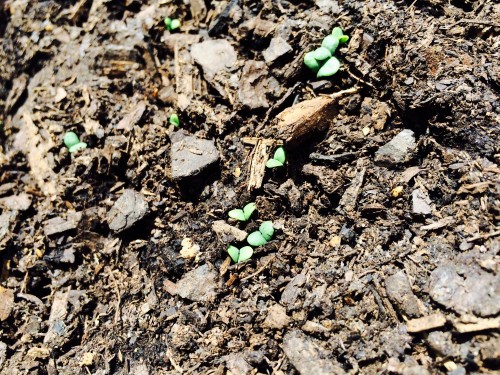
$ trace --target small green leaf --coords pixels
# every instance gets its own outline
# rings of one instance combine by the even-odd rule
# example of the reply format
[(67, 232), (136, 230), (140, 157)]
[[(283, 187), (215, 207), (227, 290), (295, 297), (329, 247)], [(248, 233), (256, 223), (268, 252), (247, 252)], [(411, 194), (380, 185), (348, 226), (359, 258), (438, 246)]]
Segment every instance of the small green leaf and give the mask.
[(317, 60), (314, 57), (314, 52), (309, 52), (305, 54), (304, 59), (304, 64), (310, 69), (314, 72), (316, 73), (320, 68), (321, 67)]
[(345, 35), (344, 35), (340, 37), (339, 40), (340, 43), (345, 43), (349, 40), (349, 36)]
[(284, 164), (286, 159), (285, 151), (283, 147), (280, 147), (275, 151), (273, 159)]
[(265, 221), (260, 225), (259, 230), (262, 235), (266, 241), (270, 241), (274, 233), (274, 229), (273, 224), (271, 221)]
[(321, 61), (329, 59), (332, 55), (330, 51), (326, 48), (324, 47), (320, 47), (313, 51), (313, 56), (316, 60)]
[(318, 78), (323, 77), (329, 77), (337, 73), (340, 67), (340, 62), (336, 57), (332, 57), (327, 61), (325, 63), (318, 72), (317, 75)]
[(175, 127), (179, 127), (180, 125), (180, 121), (178, 115), (174, 113), (169, 117), (169, 121), (171, 125), (172, 123)]
[(227, 250), (232, 260), (236, 263), (238, 263), (240, 255), (240, 250), (234, 246), (232, 245), (230, 245)]
[(79, 138), (77, 134), (73, 132), (67, 132), (64, 136), (64, 140), (63, 138), (64, 143), (67, 148), (70, 148), (80, 142)]
[(332, 55), (334, 54), (339, 44), (339, 38), (333, 35), (329, 35), (325, 37), (321, 45), (323, 47), (329, 50)]
[(245, 216), (244, 211), (240, 209), (234, 209), (230, 211), (229, 212), (228, 214), (230, 218), (241, 221), (245, 221), (247, 220)]
[(266, 167), (269, 168), (274, 168), (283, 166), (283, 162), (282, 164), (280, 161), (270, 158), (266, 163)]
[(339, 27), (335, 27), (332, 31), (331, 35), (338, 39), (342, 37), (344, 34), (343, 35), (343, 30)]
[(249, 203), (243, 207), (243, 211), (245, 219), (245, 221), (247, 221), (255, 210), (256, 210), (256, 205), (253, 201), (252, 203)]
[(76, 152), (81, 151), (87, 148), (87, 143), (83, 142), (80, 142), (70, 147), (68, 151), (71, 153), (72, 153)]
[(247, 238), (247, 241), (250, 245), (255, 246), (262, 246), (266, 244), (268, 242), (267, 241), (259, 231), (254, 231), (256, 232), (252, 232)]
[(244, 262), (245, 261), (251, 258), (253, 254), (253, 250), (252, 247), (248, 246), (244, 246), (246, 247), (242, 247), (239, 251), (239, 256), (238, 263)]
[(173, 19), (171, 22), (170, 26), (170, 30), (173, 31), (179, 28), (180, 28), (181, 24), (180, 20), (176, 19)]
[(168, 30), (170, 30), (171, 26), (172, 20), (170, 17), (166, 17), (164, 20), (165, 25)]

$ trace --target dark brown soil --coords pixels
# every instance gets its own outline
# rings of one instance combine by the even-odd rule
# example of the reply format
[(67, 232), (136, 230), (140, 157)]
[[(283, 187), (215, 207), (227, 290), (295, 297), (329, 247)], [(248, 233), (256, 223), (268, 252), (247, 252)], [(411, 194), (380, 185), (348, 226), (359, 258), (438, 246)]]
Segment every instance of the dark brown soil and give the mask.
[[(421, 1), (298, 0), (260, 1), (10, 0), (0, 1), (0, 373), (4, 374), (438, 374), (495, 373), (500, 365), (500, 299), (499, 254), (500, 247), (499, 52), (500, 6), (492, 1), (433, 0)], [(334, 26), (341, 26), (350, 39), (336, 54), (343, 64), (333, 79), (320, 81), (302, 64), (303, 54), (317, 47)], [(242, 247), (241, 230), (251, 233), (266, 219), (274, 222), (275, 237), (244, 263), (231, 264), (227, 251), (229, 242)], [(333, 94), (329, 111), (314, 112), (297, 128), (283, 128), (282, 111), (308, 99)], [(185, 179), (171, 170), (184, 146), (203, 164), (212, 144), (192, 137), (213, 141), (219, 161)], [(250, 184), (260, 145), (271, 155), (282, 140), (287, 151), (286, 166), (266, 171), (260, 188)], [(257, 211), (246, 224), (228, 218), (228, 211), (256, 201)], [(66, 131), (75, 131), (88, 146), (83, 152), (70, 154), (62, 142)], [(164, 17), (177, 17), (183, 22), (179, 32), (165, 31)], [(181, 130), (168, 123), (171, 113), (179, 114)]]

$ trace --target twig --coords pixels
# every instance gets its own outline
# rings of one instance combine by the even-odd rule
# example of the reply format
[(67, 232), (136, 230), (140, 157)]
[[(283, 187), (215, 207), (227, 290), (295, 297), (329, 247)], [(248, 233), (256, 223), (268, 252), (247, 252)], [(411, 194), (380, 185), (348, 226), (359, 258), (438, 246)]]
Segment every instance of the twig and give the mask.
[[(353, 87), (345, 90), (342, 90), (329, 95), (326, 95), (333, 99), (340, 97), (347, 94), (353, 94), (358, 92), (359, 90), (360, 89), (356, 86)], [(358, 79), (357, 76), (356, 78)]]
[(256, 272), (241, 279), (241, 282), (245, 281), (256, 276), (262, 272), (275, 258), (277, 256), (275, 255), (271, 257), (270, 258), (260, 269), (259, 268)]

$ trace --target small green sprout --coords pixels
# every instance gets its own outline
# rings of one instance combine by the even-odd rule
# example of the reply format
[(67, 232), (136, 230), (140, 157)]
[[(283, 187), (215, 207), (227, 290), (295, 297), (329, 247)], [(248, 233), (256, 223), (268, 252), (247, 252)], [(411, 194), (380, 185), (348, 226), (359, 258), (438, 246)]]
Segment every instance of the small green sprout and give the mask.
[(176, 19), (171, 19), (170, 17), (166, 17), (164, 20), (165, 25), (168, 31), (173, 31), (180, 28), (181, 24), (180, 20)]
[(177, 114), (173, 113), (169, 118), (169, 123), (175, 126), (175, 127), (179, 127), (180, 125), (180, 120)]
[(324, 77), (329, 77), (337, 73), (340, 68), (340, 61), (334, 56), (327, 60), (317, 73), (317, 77), (319, 78)]
[(332, 55), (330, 51), (326, 48), (324, 47), (320, 47), (314, 51), (313, 52), (313, 56), (318, 62), (329, 59)]
[(332, 33), (324, 38), (320, 47), (315, 50), (304, 55), (304, 64), (315, 73), (316, 73), (318, 78), (329, 77), (337, 73), (340, 68), (340, 61), (335, 57), (333, 55), (341, 43), (346, 43), (350, 38), (342, 32), (344, 31), (339, 27), (335, 27), (332, 31)]
[(256, 205), (253, 201), (252, 203), (249, 203), (242, 208), (244, 209), (234, 209), (230, 211), (229, 210), (228, 216), (236, 220), (243, 221), (248, 221), (253, 212), (256, 210)]
[(247, 241), (250, 245), (255, 246), (262, 246), (272, 239), (273, 233), (274, 235), (274, 230), (273, 225), (271, 221), (266, 221), (261, 224), (258, 231), (253, 232), (247, 237)]
[(267, 168), (271, 168), (282, 167), (284, 164), (286, 160), (285, 152), (283, 147), (279, 147), (274, 153), (274, 157), (270, 159), (266, 162), (266, 166)]
[(80, 142), (79, 138), (77, 134), (73, 132), (67, 132), (64, 136), (63, 140), (65, 145), (68, 149), (70, 153), (72, 153), (83, 150), (87, 148), (87, 144), (84, 142)]
[(321, 45), (325, 48), (329, 50), (330, 54), (333, 55), (339, 45), (339, 38), (333, 35), (327, 35), (329, 36), (325, 37)]
[(335, 27), (332, 31), (331, 35), (338, 39), (340, 43), (345, 43), (349, 40), (349, 36), (345, 35), (340, 27)]
[(232, 260), (236, 263), (240, 263), (245, 261), (251, 258), (253, 254), (253, 248), (249, 246), (245, 246), (240, 249), (239, 249), (232, 245), (230, 245), (227, 250)]
[(304, 62), (306, 66), (314, 72), (317, 73), (319, 70), (321, 66), (318, 61), (314, 58), (314, 52), (309, 52), (305, 54), (304, 58)]

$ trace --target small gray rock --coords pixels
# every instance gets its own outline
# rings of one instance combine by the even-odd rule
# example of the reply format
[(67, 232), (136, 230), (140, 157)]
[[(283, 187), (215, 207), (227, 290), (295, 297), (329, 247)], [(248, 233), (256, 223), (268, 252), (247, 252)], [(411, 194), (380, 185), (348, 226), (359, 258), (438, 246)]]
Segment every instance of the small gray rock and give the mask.
[(306, 283), (306, 276), (303, 274), (298, 274), (287, 284), (281, 296), (280, 303), (290, 308), (295, 304), (302, 290), (302, 286)]
[(290, 323), (290, 319), (287, 315), (284, 307), (278, 304), (275, 304), (269, 308), (268, 313), (263, 323), (263, 327), (274, 329), (278, 329), (279, 330), (285, 328)]
[(404, 271), (399, 271), (388, 277), (385, 281), (386, 290), (390, 301), (401, 311), (408, 316), (413, 318), (422, 316), (425, 312), (425, 307), (421, 301), (414, 295), (409, 281)]
[(384, 165), (396, 165), (409, 159), (410, 156), (416, 147), (416, 144), (414, 132), (408, 129), (404, 129), (390, 141), (378, 149), (375, 156), (375, 162)]
[(177, 294), (183, 298), (198, 302), (202, 302), (213, 301), (217, 294), (216, 289), (218, 285), (217, 281), (218, 277), (217, 273), (207, 265), (203, 265), (185, 274), (182, 279), (177, 282)]
[(414, 214), (425, 215), (431, 215), (432, 211), (430, 204), (430, 199), (427, 194), (427, 193), (419, 189), (415, 189), (412, 193), (412, 211)]
[(56, 217), (49, 219), (44, 222), (44, 234), (47, 236), (60, 233), (77, 228), (78, 224), (80, 221), (82, 216), (82, 212), (78, 212), (71, 211), (67, 213), (66, 220), (61, 217)]
[(175, 132), (171, 138), (172, 143), (171, 152), (171, 175), (172, 179), (177, 180), (195, 176), (210, 166), (216, 163), (219, 158), (219, 154), (213, 140), (206, 140), (197, 138), (193, 136), (188, 136), (180, 132)]
[(283, 349), (290, 362), (297, 370), (302, 375), (345, 374), (345, 371), (337, 364), (332, 360), (328, 359), (326, 350), (323, 349), (311, 338), (298, 331), (287, 332), (283, 340)]
[(15, 210), (24, 211), (28, 209), (31, 205), (32, 201), (32, 197), (25, 193), (20, 193), (19, 195), (15, 195), (3, 198), (0, 198), (0, 204), (11, 210)]
[(235, 66), (237, 59), (237, 55), (234, 48), (232, 46), (227, 40), (219, 39), (221, 40), (209, 40), (195, 44), (191, 48), (191, 55), (196, 63), (200, 65), (207, 79), (210, 80), (218, 73), (225, 70), (228, 70)]
[(274, 61), (292, 51), (292, 47), (282, 38), (278, 36), (272, 39), (268, 48), (263, 52), (263, 56), (266, 63), (269, 64), (273, 63)]
[(110, 229), (118, 232), (129, 228), (145, 216), (148, 211), (148, 204), (140, 193), (130, 189), (128, 189), (123, 192), (122, 196), (118, 199), (110, 210), (107, 215), (107, 219)]

